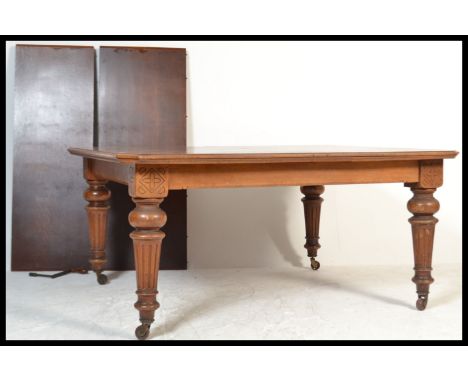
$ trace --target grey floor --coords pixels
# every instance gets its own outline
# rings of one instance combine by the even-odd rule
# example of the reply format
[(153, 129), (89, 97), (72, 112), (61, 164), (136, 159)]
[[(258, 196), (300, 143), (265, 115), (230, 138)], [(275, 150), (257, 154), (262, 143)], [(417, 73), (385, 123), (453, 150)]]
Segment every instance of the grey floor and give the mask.
[[(340, 267), (324, 266), (316, 272), (306, 268), (262, 269), (230, 269), (175, 271), (162, 271), (160, 275), (158, 300), (161, 304), (149, 340), (246, 339), (307, 339), (311, 340), (364, 339), (451, 339), (461, 339), (462, 322), (461, 265), (437, 265), (433, 275), (436, 281), (432, 286), (428, 307), (423, 313), (414, 308), (416, 297), (411, 268), (406, 266), (378, 267)], [(56, 279), (32, 278), (25, 272), (8, 272), (7, 277), (7, 339), (133, 340), (138, 314), (133, 305), (135, 299), (135, 272), (109, 272), (110, 284), (103, 286), (97, 285), (94, 275), (68, 275)]]

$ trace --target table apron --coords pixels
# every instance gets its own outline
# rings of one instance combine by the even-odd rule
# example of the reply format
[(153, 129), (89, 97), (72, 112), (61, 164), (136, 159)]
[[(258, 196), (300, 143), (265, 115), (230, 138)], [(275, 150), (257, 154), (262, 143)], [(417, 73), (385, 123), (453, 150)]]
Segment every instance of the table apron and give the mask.
[(84, 178), (88, 180), (104, 180), (111, 181), (122, 184), (128, 185), (130, 179), (132, 174), (133, 168), (130, 164), (124, 164), (117, 162), (101, 160), (98, 159), (84, 158), (83, 165), (83, 170)]
[(226, 188), (282, 186), (326, 185), (380, 183), (404, 183), (408, 185), (415, 184), (427, 188), (436, 188), (442, 186), (443, 160), (418, 160), (351, 162), (276, 163), (261, 163), (239, 164), (220, 163), (216, 164), (188, 164), (170, 165), (158, 163), (125, 163), (96, 159), (84, 158), (84, 177), (89, 180), (106, 180), (128, 185), (130, 195), (134, 197), (165, 197), (170, 190), (205, 188)]
[(419, 181), (419, 161), (382, 161), (380, 162), (291, 163), (259, 164), (192, 165), (178, 165), (168, 167), (168, 175), (169, 189), (213, 188), (281, 186), (318, 185), (380, 183), (405, 182), (409, 183)]

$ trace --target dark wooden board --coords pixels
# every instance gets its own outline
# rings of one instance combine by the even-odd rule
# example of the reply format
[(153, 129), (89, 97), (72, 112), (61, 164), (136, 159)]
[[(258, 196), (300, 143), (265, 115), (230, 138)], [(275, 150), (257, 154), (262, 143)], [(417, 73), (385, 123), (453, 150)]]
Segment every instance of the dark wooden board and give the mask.
[(148, 48), (106, 47), (101, 47), (99, 51), (99, 69), (98, 144), (100, 148), (123, 145), (130, 149), (186, 148), (186, 49)]
[[(12, 241), (12, 270), (55, 270), (88, 265), (89, 248), (85, 208), (86, 203), (82, 196), (86, 183), (82, 177), (82, 160), (69, 154), (66, 147), (75, 146), (93, 146), (93, 135), (98, 138), (98, 130), (92, 128), (96, 123), (98, 105), (94, 80), (95, 72), (94, 51), (93, 47), (18, 45), (16, 52), (15, 120)], [(126, 218), (133, 205), (124, 186), (110, 183), (109, 187), (113, 193), (109, 219), (107, 249), (107, 270), (123, 270), (134, 269), (132, 248), (128, 234), (131, 229)], [(173, 191), (163, 204), (170, 217), (165, 229), (167, 235), (161, 259), (161, 269), (186, 269), (187, 259), (186, 236), (186, 191)], [(177, 147), (185, 143), (185, 50), (183, 56), (184, 88), (177, 95), (178, 109), (174, 113), (183, 111), (183, 124), (177, 127)], [(116, 117), (121, 110), (102, 93), (98, 100), (103, 103), (103, 110), (115, 110)], [(151, 124), (153, 120), (149, 117), (146, 124), (137, 124), (138, 128), (133, 131), (143, 134), (147, 131), (153, 131)], [(119, 136), (114, 130), (110, 130), (109, 141)], [(151, 114), (154, 110), (150, 107), (139, 112)], [(118, 79), (111, 76), (105, 77), (111, 82)], [(107, 126), (104, 120), (101, 134)], [(170, 139), (166, 139), (164, 144), (170, 144)], [(101, 141), (108, 141), (105, 135)], [(103, 73), (107, 72), (104, 64)]]
[[(186, 147), (186, 49), (110, 47), (99, 48), (98, 115), (97, 134), (99, 149), (119, 145), (135, 149), (154, 148), (164, 148), (180, 149)], [(118, 184), (110, 184), (112, 196), (107, 245), (108, 249), (108, 266), (112, 269), (126, 269), (133, 266), (132, 245), (128, 235), (131, 229), (128, 223), (128, 214), (134, 205), (130, 198), (126, 187)], [(166, 234), (161, 255), (161, 269), (187, 269), (187, 223), (186, 190), (172, 191), (162, 206), (167, 213), (168, 221), (163, 230)]]
[(93, 139), (94, 63), (95, 50), (91, 47), (21, 46), (16, 47), (14, 159), (13, 186), (12, 245), (12, 270), (53, 270), (88, 265), (89, 248), (87, 235), (86, 216), (82, 194), (86, 185), (82, 175), (82, 160), (69, 154), (66, 147), (77, 145), (92, 145)]

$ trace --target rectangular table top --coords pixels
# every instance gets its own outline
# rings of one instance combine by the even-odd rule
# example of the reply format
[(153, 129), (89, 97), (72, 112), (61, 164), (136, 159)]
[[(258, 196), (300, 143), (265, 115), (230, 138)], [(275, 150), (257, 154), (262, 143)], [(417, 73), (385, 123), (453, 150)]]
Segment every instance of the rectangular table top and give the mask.
[(88, 158), (125, 163), (137, 163), (185, 164), (196, 163), (200, 164), (221, 163), (263, 163), (296, 162), (365, 161), (400, 160), (425, 160), (454, 158), (458, 153), (457, 151), (392, 148), (385, 148), (342, 146), (317, 146), (272, 146), (190, 147), (178, 150), (150, 149), (137, 149), (121, 147), (112, 147), (85, 149), (81, 148), (69, 148), (70, 153)]

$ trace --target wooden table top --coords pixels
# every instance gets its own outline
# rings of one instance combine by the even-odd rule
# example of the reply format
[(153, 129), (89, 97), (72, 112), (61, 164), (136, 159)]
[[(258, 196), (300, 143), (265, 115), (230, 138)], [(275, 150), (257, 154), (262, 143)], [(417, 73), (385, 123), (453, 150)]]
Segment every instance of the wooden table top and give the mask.
[(137, 163), (187, 164), (194, 163), (202, 164), (219, 163), (262, 163), (295, 162), (370, 161), (395, 160), (422, 160), (454, 158), (458, 153), (457, 151), (392, 148), (384, 148), (341, 146), (320, 146), (269, 146), (193, 147), (177, 150), (167, 150), (135, 149), (119, 147), (113, 147), (86, 149), (82, 148), (69, 148), (69, 152), (83, 157), (108, 161), (127, 163)]

